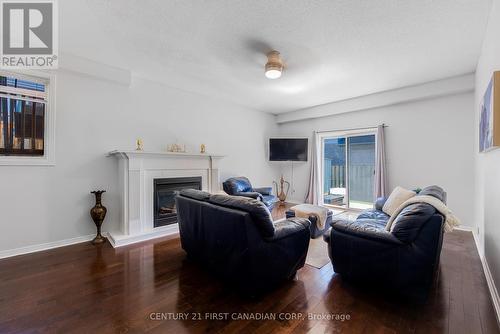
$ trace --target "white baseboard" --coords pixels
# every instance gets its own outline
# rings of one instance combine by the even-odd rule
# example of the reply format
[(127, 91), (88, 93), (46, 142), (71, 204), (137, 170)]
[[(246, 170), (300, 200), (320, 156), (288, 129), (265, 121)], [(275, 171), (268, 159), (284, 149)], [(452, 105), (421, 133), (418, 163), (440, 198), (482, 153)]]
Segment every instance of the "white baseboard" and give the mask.
[(487, 283), (491, 298), (495, 311), (497, 322), (497, 324), (500, 328), (500, 299), (497, 288), (493, 279), (489, 266), (485, 257), (480, 250), (479, 239), (476, 233), (475, 234), (475, 229), (467, 226), (461, 226), (456, 228), (457, 230), (468, 231), (472, 233), (477, 250), (480, 258)]
[[(153, 231), (131, 237), (122, 235), (117, 233), (102, 232), (103, 236), (105, 236), (113, 247), (119, 247), (156, 238), (162, 237), (179, 233), (178, 224), (174, 224), (168, 226), (157, 228)], [(96, 236), (93, 234), (89, 235), (40, 244), (0, 251), (0, 259), (21, 255), (42, 251), (65, 246), (91, 241)]]
[[(60, 247), (76, 244), (84, 242), (91, 241), (95, 236), (95, 234), (83, 236), (67, 239), (46, 243), (34, 245), (18, 248), (8, 250), (0, 251), (0, 259), (5, 258), (26, 254), (47, 250)], [(106, 232), (102, 234), (106, 236)]]
[(490, 270), (487, 262), (485, 258), (483, 256), (481, 261), (486, 278), (491, 297), (495, 310), (497, 318), (497, 323), (500, 328), (500, 300), (497, 288), (496, 287)]
[(454, 228), (454, 229), (463, 231), (472, 232), (474, 235), (474, 228), (469, 226), (464, 225), (460, 225), (460, 226)]
[(287, 198), (286, 203), (288, 203), (297, 205), (300, 204), (304, 204), (304, 201), (301, 201), (297, 199), (290, 199), (288, 200)]

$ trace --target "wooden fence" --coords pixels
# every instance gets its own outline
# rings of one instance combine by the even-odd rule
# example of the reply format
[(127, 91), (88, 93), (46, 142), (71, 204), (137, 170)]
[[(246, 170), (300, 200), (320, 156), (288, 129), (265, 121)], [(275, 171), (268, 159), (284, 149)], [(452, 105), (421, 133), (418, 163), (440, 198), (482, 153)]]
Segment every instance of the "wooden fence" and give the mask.
[[(349, 193), (351, 201), (371, 202), (373, 201), (374, 177), (374, 166), (367, 164), (360, 164), (358, 165), (351, 165), (349, 170), (350, 176)], [(328, 192), (330, 188), (346, 188), (346, 167), (343, 165), (334, 165), (332, 162), (327, 160), (325, 163), (324, 188), (325, 192)]]

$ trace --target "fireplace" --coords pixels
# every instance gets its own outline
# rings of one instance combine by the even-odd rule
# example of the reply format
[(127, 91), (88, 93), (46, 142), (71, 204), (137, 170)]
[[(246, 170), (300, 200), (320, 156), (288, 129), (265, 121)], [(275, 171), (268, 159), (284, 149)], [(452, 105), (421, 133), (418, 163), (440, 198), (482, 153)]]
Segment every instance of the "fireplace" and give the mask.
[(179, 178), (168, 178), (154, 179), (154, 222), (153, 226), (158, 227), (173, 224), (177, 222), (177, 217), (175, 205), (175, 198), (176, 192), (185, 189), (193, 189), (202, 190), (202, 177), (181, 177)]
[[(109, 231), (108, 239), (114, 248), (155, 238), (179, 233), (178, 224), (172, 222), (178, 221), (178, 217), (174, 214), (172, 196), (170, 196), (170, 207), (162, 205), (163, 197), (157, 199), (155, 181), (162, 183), (159, 179), (196, 177), (196, 180), (187, 179), (189, 186), (217, 194), (220, 190), (219, 168), (223, 156), (211, 154), (158, 152), (134, 151), (112, 151), (108, 155), (118, 159), (118, 176), (120, 212), (119, 216), (120, 222), (118, 228)], [(158, 209), (163, 206), (167, 209), (160, 214)], [(174, 179), (174, 183), (185, 183)], [(165, 187), (159, 185), (158, 190)], [(167, 221), (160, 219), (161, 218), (168, 218)], [(194, 180), (198, 184), (192, 185)], [(199, 185), (201, 178), (201, 188)], [(169, 225), (162, 226), (165, 223)]]

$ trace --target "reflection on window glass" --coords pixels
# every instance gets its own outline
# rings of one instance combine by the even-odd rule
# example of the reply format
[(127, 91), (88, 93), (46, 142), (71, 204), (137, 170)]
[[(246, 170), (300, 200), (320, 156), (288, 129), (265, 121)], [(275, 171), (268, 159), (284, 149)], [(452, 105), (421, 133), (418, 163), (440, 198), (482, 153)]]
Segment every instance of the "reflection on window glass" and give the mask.
[(45, 85), (27, 80), (22, 80), (15, 78), (0, 76), (0, 155), (40, 156), (44, 156), (45, 109), (46, 107), (46, 92)]

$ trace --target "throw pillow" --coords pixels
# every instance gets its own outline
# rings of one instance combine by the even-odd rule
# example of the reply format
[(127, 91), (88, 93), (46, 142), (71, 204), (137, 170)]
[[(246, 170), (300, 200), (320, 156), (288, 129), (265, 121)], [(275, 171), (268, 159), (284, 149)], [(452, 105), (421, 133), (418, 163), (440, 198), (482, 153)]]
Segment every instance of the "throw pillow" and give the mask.
[(398, 186), (391, 193), (381, 210), (390, 216), (394, 213), (397, 208), (407, 200), (415, 196), (416, 194), (415, 192)]

